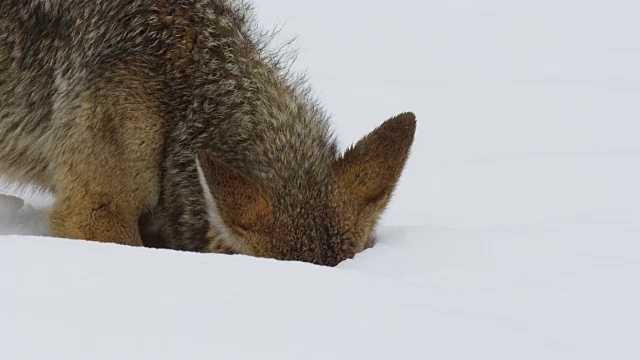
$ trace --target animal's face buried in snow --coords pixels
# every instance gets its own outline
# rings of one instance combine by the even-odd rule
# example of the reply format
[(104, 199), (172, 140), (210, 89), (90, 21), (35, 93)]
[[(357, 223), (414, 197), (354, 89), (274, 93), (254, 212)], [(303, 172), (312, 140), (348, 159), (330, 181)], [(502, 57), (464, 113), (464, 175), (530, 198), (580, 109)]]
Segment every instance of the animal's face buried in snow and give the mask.
[(415, 134), (415, 116), (407, 113), (389, 120), (361, 140), (341, 157), (334, 160), (323, 181), (304, 179), (283, 189), (277, 189), (225, 163), (210, 151), (199, 152), (199, 173), (207, 201), (212, 228), (209, 235), (212, 240), (208, 250), (215, 252), (239, 253), (285, 260), (298, 260), (324, 265), (334, 266), (370, 246), (375, 225), (388, 202), (406, 161)]
[(56, 1), (26, 0), (2, 2), (0, 21), (0, 174), (17, 183), (31, 183), (54, 193), (55, 200), (48, 218), (52, 236), (143, 246), (155, 246), (187, 251), (222, 251), (334, 265), (362, 250), (400, 175), (413, 139), (415, 124), (413, 113), (392, 118), (340, 158), (327, 117), (303, 80), (290, 76), (279, 55), (268, 51), (267, 41), (244, 2), (221, 0), (162, 1), (139, 0), (87, 1)]

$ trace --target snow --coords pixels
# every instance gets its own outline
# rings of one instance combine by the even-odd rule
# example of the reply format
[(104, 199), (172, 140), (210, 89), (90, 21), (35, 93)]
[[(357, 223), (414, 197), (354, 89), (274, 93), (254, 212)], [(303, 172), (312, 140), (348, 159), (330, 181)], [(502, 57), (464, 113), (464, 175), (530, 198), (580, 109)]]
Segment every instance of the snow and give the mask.
[(390, 116), (409, 109), (417, 113), (419, 123), (413, 153), (393, 201), (382, 222), (377, 245), (334, 268), (238, 256), (184, 253), (42, 237), (48, 233), (45, 218), (51, 197), (6, 186), (0, 193), (22, 195), (29, 203), (20, 210), (0, 198), (0, 274), (0, 359), (321, 359), (640, 359), (637, 337), (640, 320), (640, 167), (640, 84), (639, 5), (633, 1), (542, 0), (535, 2), (456, 0), (437, 2), (360, 0), (312, 2), (274, 0), (257, 3), (259, 18), (267, 25), (284, 23), (282, 39), (297, 35), (298, 68), (306, 69), (317, 93), (330, 112), (343, 147), (355, 141)]

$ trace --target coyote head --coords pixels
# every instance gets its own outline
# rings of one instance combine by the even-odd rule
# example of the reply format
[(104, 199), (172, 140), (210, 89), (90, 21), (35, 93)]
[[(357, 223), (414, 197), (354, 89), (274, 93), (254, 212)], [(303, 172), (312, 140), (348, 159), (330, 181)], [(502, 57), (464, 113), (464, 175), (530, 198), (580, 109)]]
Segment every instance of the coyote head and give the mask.
[(293, 185), (290, 189), (273, 189), (270, 184), (224, 162), (212, 152), (203, 150), (198, 153), (198, 167), (208, 204), (211, 224), (211, 243), (209, 249), (214, 252), (235, 253), (286, 260), (303, 261), (332, 267), (374, 244), (372, 234), (377, 221), (387, 205), (404, 167), (413, 142), (416, 125), (415, 116), (411, 113), (404, 113), (385, 122), (341, 155), (334, 159), (325, 182), (306, 185), (304, 189)]

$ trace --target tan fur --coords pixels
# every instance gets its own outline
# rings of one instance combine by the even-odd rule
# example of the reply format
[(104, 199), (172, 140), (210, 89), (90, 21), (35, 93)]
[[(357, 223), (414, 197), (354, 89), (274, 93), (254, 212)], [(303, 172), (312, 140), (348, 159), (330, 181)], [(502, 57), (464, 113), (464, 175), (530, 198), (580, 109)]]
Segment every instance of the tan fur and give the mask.
[[(99, 93), (87, 92), (77, 99), (77, 103), (63, 105), (65, 109), (77, 109), (73, 112), (66, 111), (62, 114), (75, 122), (74, 129), (66, 139), (58, 145), (51, 155), (53, 182), (56, 193), (56, 200), (50, 215), (50, 229), (55, 236), (119, 243), (129, 245), (142, 245), (138, 227), (138, 219), (144, 211), (149, 210), (156, 205), (160, 189), (160, 178), (161, 152), (163, 144), (162, 133), (162, 118), (154, 113), (153, 104), (140, 85), (134, 81), (123, 83), (134, 78), (120, 72), (117, 79), (107, 81), (110, 88)], [(100, 96), (103, 100), (91, 99)]]
[(388, 203), (406, 162), (415, 132), (415, 115), (406, 113), (389, 120), (361, 140), (341, 157), (333, 160), (327, 193), (306, 189), (310, 196), (295, 205), (293, 210), (274, 205), (274, 198), (256, 179), (222, 162), (210, 153), (201, 153), (199, 157), (203, 172), (217, 207), (217, 212), (222, 216), (225, 229), (230, 235), (222, 236), (219, 228), (210, 233), (213, 239), (208, 251), (224, 253), (241, 253), (281, 259), (297, 259), (322, 264), (334, 265), (373, 245), (372, 232), (379, 217)]
[(259, 182), (239, 170), (228, 165), (209, 152), (204, 151), (199, 153), (198, 158), (209, 186), (209, 190), (216, 201), (222, 218), (229, 226), (234, 226), (244, 229), (251, 228), (267, 220), (271, 216), (272, 197)]
[(373, 228), (389, 200), (406, 161), (415, 131), (415, 115), (407, 113), (391, 119), (340, 157), (326, 116), (302, 80), (289, 76), (279, 54), (268, 53), (264, 38), (257, 32), (248, 6), (243, 2), (227, 0), (5, 0), (0, 3), (0, 175), (20, 183), (29, 183), (52, 192), (56, 198), (49, 220), (53, 236), (193, 251), (236, 253), (333, 265), (372, 245)]

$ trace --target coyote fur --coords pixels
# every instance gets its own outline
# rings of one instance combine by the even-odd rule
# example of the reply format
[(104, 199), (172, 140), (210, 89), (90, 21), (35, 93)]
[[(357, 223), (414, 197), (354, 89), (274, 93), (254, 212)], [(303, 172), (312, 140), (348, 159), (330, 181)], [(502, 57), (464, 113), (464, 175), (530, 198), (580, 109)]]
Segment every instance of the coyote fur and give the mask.
[(375, 225), (390, 199), (407, 159), (416, 127), (414, 114), (405, 112), (387, 121), (343, 153), (339, 153), (327, 117), (303, 81), (289, 75), (256, 26), (246, 2), (228, 0), (0, 0), (0, 175), (14, 182), (33, 185), (53, 193), (56, 199), (48, 217), (52, 236), (143, 246), (158, 246), (186, 251), (235, 253), (333, 266), (370, 246)]

